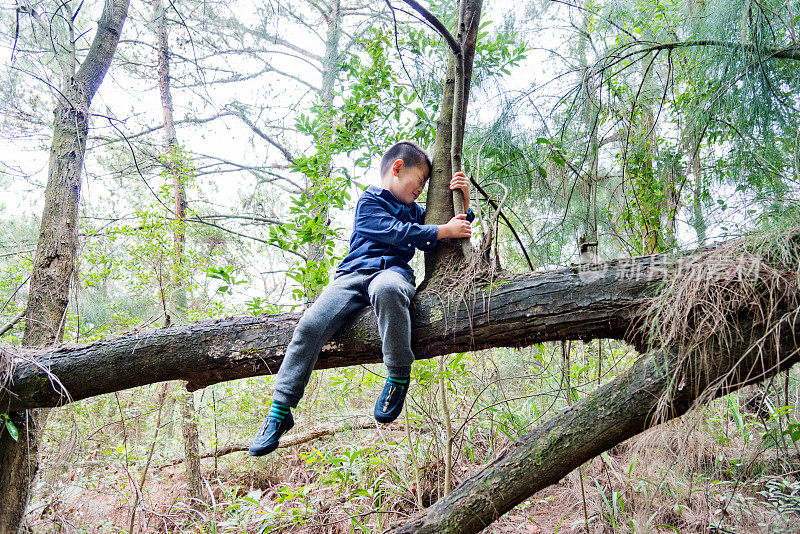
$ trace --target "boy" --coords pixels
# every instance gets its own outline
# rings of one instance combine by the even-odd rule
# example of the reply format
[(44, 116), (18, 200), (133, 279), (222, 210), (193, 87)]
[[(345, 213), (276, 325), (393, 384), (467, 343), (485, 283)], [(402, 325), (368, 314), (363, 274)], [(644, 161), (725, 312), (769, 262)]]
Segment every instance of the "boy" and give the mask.
[[(457, 215), (444, 225), (423, 225), (425, 210), (414, 202), (423, 190), (431, 171), (431, 161), (426, 152), (412, 141), (401, 141), (389, 148), (383, 156), (380, 167), (382, 188), (371, 186), (363, 193), (357, 204), (349, 252), (338, 267), (333, 281), (304, 314), (295, 330), (276, 378), (272, 408), (250, 445), (249, 454), (253, 456), (265, 455), (276, 449), (281, 435), (292, 428), (294, 424), (290, 409), (296, 406), (302, 396), (322, 347), (356, 311), (371, 304), (374, 308), (382, 341), (383, 358), (388, 370), (388, 379), (375, 405), (374, 414), (378, 423), (388, 423), (399, 417), (409, 385), (411, 367), (414, 357), (411, 347), (410, 313), (409, 306), (415, 292), (413, 271), (408, 264), (416, 248), (432, 251), (438, 239), (470, 237), (472, 212)], [(464, 173), (457, 173), (450, 182), (450, 189), (462, 190), (465, 209), (469, 209), (469, 183)]]

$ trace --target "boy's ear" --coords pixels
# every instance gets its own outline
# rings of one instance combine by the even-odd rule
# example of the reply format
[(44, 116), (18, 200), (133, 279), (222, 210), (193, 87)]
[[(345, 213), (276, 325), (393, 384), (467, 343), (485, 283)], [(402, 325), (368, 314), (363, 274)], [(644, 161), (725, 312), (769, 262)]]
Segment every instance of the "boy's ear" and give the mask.
[(391, 167), (392, 172), (393, 176), (398, 176), (399, 174), (400, 169), (404, 166), (404, 164), (403, 160), (398, 158), (393, 163)]

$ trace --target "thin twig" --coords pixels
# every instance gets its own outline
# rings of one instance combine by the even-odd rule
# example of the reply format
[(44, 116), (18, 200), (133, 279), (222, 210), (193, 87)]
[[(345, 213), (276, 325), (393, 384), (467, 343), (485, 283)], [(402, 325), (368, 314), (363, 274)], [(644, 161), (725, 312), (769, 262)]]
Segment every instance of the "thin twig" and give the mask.
[[(374, 419), (367, 417), (362, 417), (352, 421), (346, 420), (338, 423), (319, 426), (301, 434), (291, 435), (281, 440), (278, 448), (288, 448), (341, 432), (345, 431), (375, 428), (377, 424)], [(240, 443), (234, 443), (221, 447), (217, 446), (204, 450), (199, 454), (199, 458), (215, 458), (236, 452), (240, 452), (248, 450), (250, 444)], [(185, 461), (185, 457), (177, 457), (159, 466), (159, 469), (179, 464)]]
[(0, 330), (0, 336), (1, 336), (10, 330), (23, 318), (25, 314), (25, 310), (22, 310), (7, 324)]

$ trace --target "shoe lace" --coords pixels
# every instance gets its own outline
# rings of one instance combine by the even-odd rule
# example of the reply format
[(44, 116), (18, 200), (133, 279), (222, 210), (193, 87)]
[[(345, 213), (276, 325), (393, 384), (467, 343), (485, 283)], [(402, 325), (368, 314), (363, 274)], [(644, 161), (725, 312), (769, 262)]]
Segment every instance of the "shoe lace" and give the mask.
[(389, 409), (389, 405), (391, 401), (393, 394), (395, 390), (396, 389), (394, 385), (390, 385), (390, 388), (388, 393), (384, 404), (383, 411), (385, 414)]
[(271, 417), (267, 417), (269, 418), (266, 418), (263, 424), (259, 435), (262, 436), (264, 435), (269, 425), (271, 420), (274, 419)]

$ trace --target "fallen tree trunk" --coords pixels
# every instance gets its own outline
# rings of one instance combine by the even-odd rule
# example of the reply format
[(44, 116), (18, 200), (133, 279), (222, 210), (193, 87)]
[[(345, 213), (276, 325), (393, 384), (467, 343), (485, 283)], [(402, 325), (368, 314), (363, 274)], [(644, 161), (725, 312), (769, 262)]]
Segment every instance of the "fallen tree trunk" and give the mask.
[[(83, 398), (167, 380), (186, 380), (190, 390), (233, 379), (276, 373), (300, 314), (283, 314), (257, 317), (236, 317), (133, 333), (84, 345), (63, 345), (45, 350), (25, 351), (7, 348), (14, 361), (6, 388), (0, 391), (0, 412), (59, 405)], [(498, 277), (490, 284), (460, 296), (430, 288), (417, 295), (412, 312), (414, 352), (419, 359), (455, 352), (501, 346), (525, 346), (545, 341), (569, 339), (624, 338), (654, 282), (662, 280), (670, 258), (663, 254), (521, 276)], [(368, 309), (346, 326), (323, 348), (316, 369), (381, 362), (381, 349), (374, 313)]]
[[(657, 424), (686, 413), (696, 403), (729, 393), (743, 386), (761, 381), (789, 368), (800, 360), (800, 347), (795, 313), (791, 322), (770, 333), (771, 339), (759, 350), (754, 348), (767, 334), (763, 329), (755, 328), (745, 320), (738, 326), (745, 335), (724, 346), (716, 345), (707, 358), (691, 355), (692, 365), (685, 365), (680, 371), (678, 360), (674, 353), (662, 350), (654, 351), (637, 360), (628, 371), (597, 390), (582, 401), (566, 409), (525, 436), (506, 454), (468, 479), (449, 495), (436, 502), (423, 517), (413, 520), (392, 532), (399, 533), (469, 533), (478, 532), (538, 491), (559, 481), (579, 466), (627, 439)], [(696, 361), (708, 361), (708, 367), (697, 366)]]

